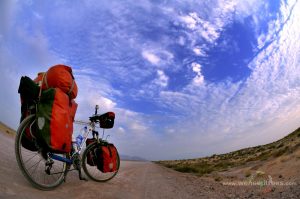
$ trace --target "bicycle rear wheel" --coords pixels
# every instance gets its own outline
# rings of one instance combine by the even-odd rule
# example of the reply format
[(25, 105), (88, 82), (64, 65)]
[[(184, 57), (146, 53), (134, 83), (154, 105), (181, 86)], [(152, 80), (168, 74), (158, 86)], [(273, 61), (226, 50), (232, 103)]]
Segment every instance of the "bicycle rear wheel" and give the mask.
[[(118, 152), (117, 155), (117, 167), (116, 171), (112, 172), (108, 172), (104, 173), (99, 170), (98, 170), (97, 166), (90, 166), (87, 162), (87, 158), (88, 154), (92, 152), (98, 147), (99, 147), (99, 143), (95, 142), (94, 143), (89, 145), (85, 150), (82, 156), (82, 166), (85, 173), (89, 178), (95, 181), (100, 182), (105, 182), (115, 177), (119, 169), (120, 165), (120, 160)], [(93, 164), (96, 165), (96, 164), (97, 163)]]
[[(66, 163), (48, 158), (47, 156), (47, 152), (43, 151), (43, 148), (36, 144), (36, 150), (34, 151), (29, 150), (23, 147), (21, 142), (25, 135), (25, 128), (34, 128), (35, 119), (35, 115), (30, 115), (23, 120), (18, 128), (15, 140), (15, 152), (18, 165), (23, 174), (28, 181), (35, 187), (42, 190), (51, 190), (60, 185), (64, 180), (64, 175), (66, 171)], [(65, 158), (66, 154), (59, 154)]]

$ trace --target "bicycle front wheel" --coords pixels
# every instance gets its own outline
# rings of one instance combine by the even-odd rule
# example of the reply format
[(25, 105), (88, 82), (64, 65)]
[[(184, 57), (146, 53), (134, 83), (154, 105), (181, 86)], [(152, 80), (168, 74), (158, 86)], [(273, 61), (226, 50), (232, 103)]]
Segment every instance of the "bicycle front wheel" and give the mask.
[[(102, 172), (96, 167), (97, 163), (92, 160), (92, 163), (88, 164), (88, 154), (93, 153), (96, 148), (99, 147), (99, 143), (95, 142), (94, 143), (89, 145), (85, 150), (82, 156), (82, 166), (85, 173), (89, 178), (95, 181), (100, 182), (105, 182), (115, 177), (119, 169), (120, 165), (120, 160), (118, 152), (117, 153), (117, 167), (116, 171), (110, 172)], [(95, 165), (96, 166), (91, 166), (91, 165)]]
[[(64, 179), (64, 175), (66, 171), (66, 163), (51, 159), (47, 157), (47, 153), (44, 151), (42, 147), (38, 146), (36, 139), (31, 142), (33, 146), (34, 150), (29, 150), (23, 147), (22, 143), (22, 139), (25, 139), (26, 134), (25, 133), (26, 129), (31, 128), (32, 131), (34, 131), (35, 121), (35, 115), (30, 115), (23, 120), (18, 128), (15, 140), (15, 152), (18, 165), (23, 174), (28, 181), (35, 187), (42, 190), (51, 190), (58, 186), (62, 183)], [(66, 157), (66, 154), (60, 154), (61, 156)]]

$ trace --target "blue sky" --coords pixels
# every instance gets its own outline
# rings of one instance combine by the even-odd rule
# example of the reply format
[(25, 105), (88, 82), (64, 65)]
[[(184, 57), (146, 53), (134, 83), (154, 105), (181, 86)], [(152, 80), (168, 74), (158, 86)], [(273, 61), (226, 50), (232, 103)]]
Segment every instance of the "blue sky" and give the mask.
[(99, 104), (102, 112), (109, 111), (116, 112), (116, 127), (109, 131), (111, 141), (115, 142), (122, 154), (140, 156), (152, 160), (189, 158), (210, 155), (270, 142), (280, 138), (300, 126), (300, 72), (299, 67), (300, 53), (300, 2), (293, 0), (287, 1), (271, 0), (267, 1), (251, 0), (240, 1), (234, 0), (195, 1), (191, 0), (177, 1), (132, 1), (128, 0), (116, 1), (47, 1), (37, 2), (30, 0), (21, 1), (13, 0), (5, 0), (0, 2), (0, 71), (2, 75), (0, 82), (1, 95), (0, 102), (0, 120), (17, 129), (19, 118), (19, 97), (17, 93), (19, 79), (23, 74), (34, 78), (38, 72), (45, 71), (53, 64), (62, 63), (72, 66), (79, 89), (77, 100), (79, 106), (76, 119), (85, 121), (93, 111), (95, 104)]

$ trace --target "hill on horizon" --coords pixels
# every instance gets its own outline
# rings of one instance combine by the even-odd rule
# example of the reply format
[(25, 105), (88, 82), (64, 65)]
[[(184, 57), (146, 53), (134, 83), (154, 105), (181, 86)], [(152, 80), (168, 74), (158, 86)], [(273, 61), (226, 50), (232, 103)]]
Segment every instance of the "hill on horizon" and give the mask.
[(3, 132), (4, 132), (12, 136), (15, 136), (16, 132), (16, 130), (12, 129), (12, 128), (0, 121), (0, 131)]
[[(300, 127), (283, 138), (271, 143), (242, 149), (224, 154), (214, 155), (207, 157), (191, 159), (164, 161), (156, 161), (156, 163), (180, 172), (191, 173), (201, 176), (218, 176), (214, 179), (219, 180), (230, 173), (238, 174), (243, 177), (248, 177), (257, 171), (266, 170), (261, 172), (266, 174), (269, 168), (275, 168), (273, 174), (280, 171), (278, 169), (290, 168), (288, 176), (299, 175), (300, 157)], [(283, 175), (279, 174), (280, 178)]]

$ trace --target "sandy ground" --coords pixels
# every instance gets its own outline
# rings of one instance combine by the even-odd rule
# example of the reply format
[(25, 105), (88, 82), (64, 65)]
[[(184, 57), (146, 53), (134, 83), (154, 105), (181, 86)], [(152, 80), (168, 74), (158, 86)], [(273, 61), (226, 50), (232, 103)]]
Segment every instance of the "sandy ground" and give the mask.
[(141, 199), (178, 198), (182, 199), (195, 198), (300, 198), (300, 189), (299, 185), (282, 187), (275, 187), (271, 189), (270, 187), (250, 186), (236, 187), (238, 186), (226, 186), (222, 184), (224, 182), (217, 182), (212, 178), (201, 178), (193, 175), (181, 173), (163, 167), (150, 162), (140, 162), (122, 161), (120, 170), (117, 176), (109, 182), (103, 183), (94, 182), (90, 180), (86, 182), (79, 180), (75, 171), (69, 173), (66, 182), (53, 191), (41, 191), (34, 188), (29, 184), (20, 171), (17, 165), (14, 152), (14, 138), (6, 133), (0, 133), (0, 198), (40, 199), (47, 198), (51, 199), (80, 198), (88, 199), (99, 198)]

